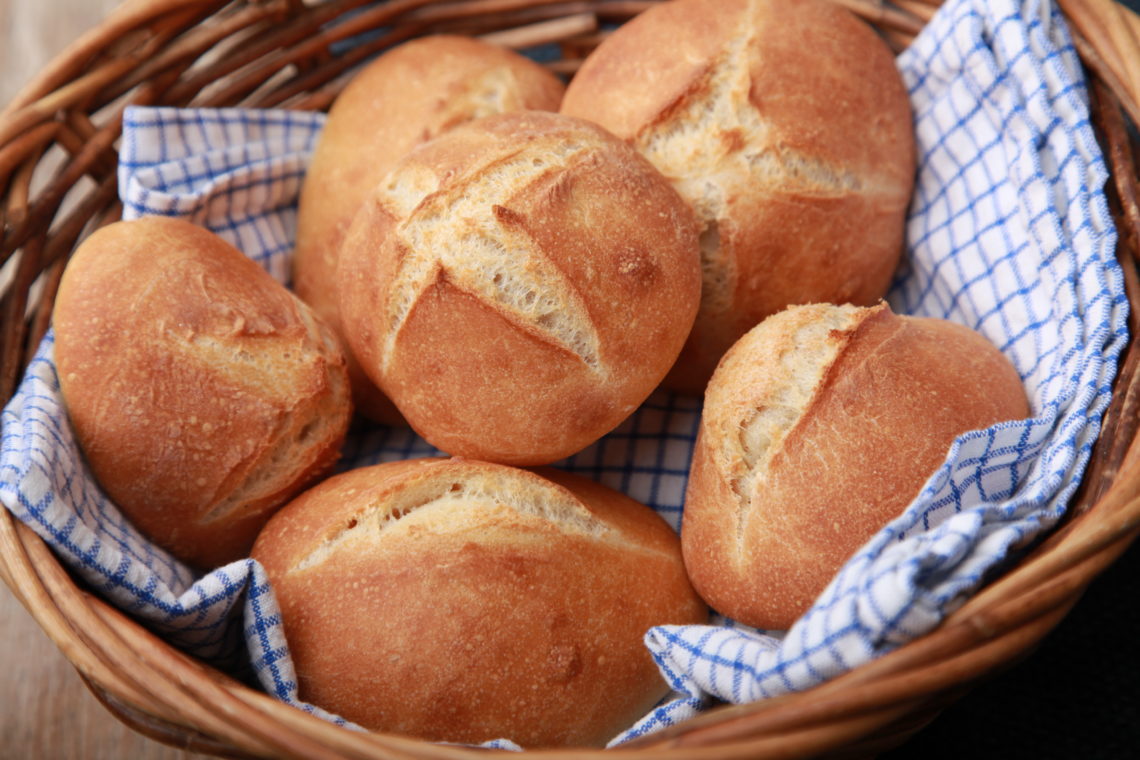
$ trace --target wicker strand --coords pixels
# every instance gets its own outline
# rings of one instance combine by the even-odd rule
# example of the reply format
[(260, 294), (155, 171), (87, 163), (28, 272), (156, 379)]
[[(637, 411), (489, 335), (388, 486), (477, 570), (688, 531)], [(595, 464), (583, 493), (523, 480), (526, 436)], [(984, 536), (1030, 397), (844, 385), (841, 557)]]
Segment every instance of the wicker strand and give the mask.
[[(67, 261), (61, 257), (48, 267), (42, 275), (43, 279), (42, 286), (44, 291), (47, 295), (36, 310), (28, 328), (22, 361), (23, 366), (29, 364), (38, 348), (50, 325), (52, 305)], [(0, 383), (6, 383), (8, 379), (3, 379)]]
[[(1073, 517), (1081, 515), (1100, 503), (1109, 487), (1118, 479), (1130, 441), (1135, 440), (1140, 426), (1140, 383), (1137, 379), (1140, 368), (1140, 351), (1128, 351), (1121, 360), (1118, 371), (1118, 380), (1112, 400), (1103, 419), (1100, 437), (1089, 462), (1086, 475), (1069, 511)], [(1134, 269), (1126, 264), (1123, 271), (1134, 273)]]
[[(224, 79), (243, 67), (261, 60), (264, 56), (273, 56), (277, 50), (304, 39), (335, 19), (342, 13), (349, 13), (366, 4), (369, 0), (336, 0), (326, 4), (315, 6), (303, 16), (298, 16), (258, 37), (236, 47), (209, 64), (189, 71), (186, 77), (168, 92), (163, 102), (172, 105), (184, 105), (211, 83)], [(418, 5), (428, 0), (398, 0), (392, 5)]]
[(923, 28), (923, 22), (921, 18), (898, 7), (874, 0), (831, 0), (835, 3), (846, 7), (873, 24), (887, 30), (892, 30), (904, 33), (912, 37), (917, 34)]
[(4, 398), (8, 398), (18, 382), (26, 330), (24, 317), (32, 284), (39, 274), (43, 243), (42, 239), (33, 239), (23, 249), (17, 265), (12, 285), (3, 296), (1, 309), (5, 323), (15, 324), (19, 327), (3, 346), (0, 356), (0, 388), (5, 394)]
[(382, 35), (374, 40), (357, 45), (343, 55), (325, 60), (283, 83), (271, 92), (267, 92), (251, 103), (251, 107), (278, 107), (307, 108), (296, 103), (295, 99), (302, 98), (330, 85), (329, 100), (343, 89), (345, 81), (333, 82), (339, 77), (379, 52), (414, 36), (419, 28), (410, 25), (402, 26)]
[[(1140, 261), (1140, 209), (1137, 205), (1138, 190), (1132, 151), (1122, 112), (1112, 95), (1100, 81), (1094, 81), (1090, 91), (1093, 119), (1101, 134), (1113, 180), (1106, 188), (1118, 230), (1117, 254), (1130, 304), (1140, 303), (1140, 278), (1136, 269)], [(1113, 398), (1103, 418), (1100, 436), (1089, 463), (1088, 471), (1070, 509), (1073, 515), (1081, 515), (1098, 503), (1107, 489), (1118, 478), (1128, 442), (1135, 439), (1140, 428), (1140, 384), (1136, 380), (1140, 359), (1140, 351), (1128, 351), (1120, 361)], [(1129, 333), (1134, 336), (1140, 331), (1140, 313), (1133, 307), (1129, 313)]]
[[(541, 22), (565, 17), (589, 14), (597, 17), (601, 10), (612, 16), (615, 11), (607, 0), (564, 0), (558, 3), (539, 4), (532, 7), (506, 8), (492, 13), (476, 14), (468, 12), (465, 8), (448, 9), (448, 13), (436, 13), (430, 20), (428, 28), (434, 32), (472, 35), (494, 30), (507, 34)], [(547, 40), (508, 46), (517, 48), (535, 46), (560, 39), (557, 35)], [(408, 23), (421, 23), (420, 14), (416, 13), (408, 16)], [(422, 10), (435, 10), (431, 7)]]
[(1094, 107), (1097, 117), (1097, 123), (1105, 137), (1108, 146), (1107, 157), (1112, 171), (1113, 183), (1121, 207), (1124, 225), (1121, 230), (1134, 257), (1140, 255), (1140, 192), (1135, 174), (1135, 162), (1124, 119), (1111, 94), (1101, 81), (1093, 82)]
[[(338, 43), (395, 21), (408, 11), (438, 0), (400, 0), (350, 16), (348, 20), (332, 26), (310, 28), (310, 22), (305, 18), (298, 18), (296, 28), (301, 34), (275, 46), (272, 52), (266, 54), (238, 74), (234, 75), (228, 86), (190, 99), (189, 104), (195, 106), (210, 107), (225, 103), (240, 105), (242, 98), (283, 67), (322, 58)], [(186, 88), (193, 87), (195, 83), (193, 76), (185, 81)]]
[(937, 691), (980, 675), (992, 668), (993, 663), (978, 665), (974, 659), (981, 650), (999, 651), (998, 665), (1020, 649), (1021, 636), (1043, 636), (1080, 596), (1089, 571), (1108, 565), (1136, 534), (1129, 532), (1112, 538), (1114, 552), (1089, 551), (1066, 572), (983, 613), (972, 612), (954, 617), (935, 633), (813, 690), (813, 698), (796, 709), (779, 709), (781, 700), (788, 705), (804, 699), (802, 693), (774, 699), (758, 710), (755, 704), (739, 706), (692, 719), (681, 729), (672, 729), (690, 738), (709, 722), (709, 740), (725, 741), (735, 736), (734, 731), (765, 731), (778, 734), (793, 728), (811, 726), (841, 716), (860, 714), (864, 710), (890, 708), (919, 692)]
[(1134, 123), (1140, 124), (1140, 75), (1137, 63), (1140, 59), (1140, 28), (1134, 15), (1111, 0), (1058, 0), (1073, 30), (1074, 43), (1083, 60), (1108, 86)]
[(555, 42), (576, 35), (595, 31), (598, 27), (598, 18), (592, 13), (580, 13), (575, 15), (558, 18), (504, 31), (482, 35), (483, 40), (506, 47), (520, 49)]
[(122, 110), (106, 126), (102, 127), (58, 173), (30, 206), (26, 217), (19, 224), (14, 224), (0, 244), (0, 262), (4, 260), (38, 232), (47, 228), (59, 209), (64, 197), (80, 178), (87, 173), (103, 152), (111, 148), (118, 137), (121, 125)]
[[(92, 192), (80, 201), (61, 219), (44, 249), (43, 263), (50, 266), (66, 258), (82, 234), (90, 219), (100, 212), (117, 204), (117, 177), (112, 174), (104, 178)], [(55, 294), (45, 294), (43, 298), (45, 302)]]
[(652, 742), (646, 742), (646, 746), (693, 747), (722, 744), (736, 744), (749, 737), (768, 734), (782, 736), (798, 732), (809, 734), (826, 729), (835, 722), (876, 715), (882, 721), (884, 711), (904, 710), (910, 706), (916, 691), (936, 693), (966, 678), (976, 677), (1009, 663), (1011, 652), (1022, 650), (1027, 644), (1037, 640), (1065, 614), (1076, 600), (1074, 595), (1061, 604), (998, 637), (993, 637), (963, 655), (892, 674), (881, 679), (827, 694), (819, 694), (809, 702), (800, 699), (787, 701), (804, 701), (797, 709), (760, 711), (740, 709), (735, 716), (727, 709), (714, 720), (695, 718), (682, 730), (674, 730), (675, 735)]
[[(141, 705), (149, 704), (145, 694), (136, 690), (131, 682), (114, 669), (107, 667), (98, 656), (99, 642), (88, 643), (81, 638), (79, 632), (86, 629), (81, 621), (72, 620), (60, 607), (60, 602), (43, 583), (29, 555), (28, 548), (39, 540), (27, 527), (15, 522), (7, 513), (0, 521), (0, 575), (11, 589), (19, 589), (18, 599), (32, 615), (65, 656), (80, 672), (117, 691), (123, 698)], [(151, 709), (158, 713), (165, 708), (155, 703)]]
[(49, 144), (55, 137), (61, 125), (55, 122), (46, 122), (28, 130), (0, 149), (0, 191), (6, 189), (8, 180), (13, 171), (26, 159), (29, 154), (35, 155)]
[(103, 24), (82, 36), (48, 64), (0, 113), (0, 125), (14, 113), (60, 89), (81, 75), (89, 66), (90, 62), (105, 50), (112, 41), (123, 39), (137, 30), (145, 28), (157, 19), (181, 20), (187, 18), (179, 13), (191, 8), (198, 16), (207, 15), (230, 0), (146, 0), (142, 2), (127, 2), (117, 7)]
[[(88, 176), (97, 181), (117, 172), (117, 156), (109, 144), (104, 150), (94, 157), (87, 169)], [(56, 135), (57, 142), (72, 156), (78, 155), (83, 149), (86, 141), (67, 124), (62, 124)]]
[(566, 0), (474, 0), (464, 3), (458, 3), (451, 1), (424, 7), (407, 14), (407, 21), (428, 22), (449, 21), (458, 18), (469, 18), (474, 16), (490, 14), (501, 14), (506, 12), (541, 8), (548, 5), (562, 5)]
[(921, 21), (924, 25), (930, 21), (935, 15), (937, 8), (934, 6), (921, 0), (893, 0), (893, 4)]
[[(23, 291), (31, 286), (27, 271), (28, 266), (39, 262), (41, 244), (36, 244), (16, 265), (16, 273), (11, 284), (0, 299), (0, 319), (5, 328), (3, 332), (4, 341), (0, 345), (0, 390), (7, 399), (14, 391), (23, 367), (22, 362), (10, 367), (8, 363), (20, 354), (20, 346), (26, 334), (25, 317), (28, 293)], [(8, 202), (5, 210), (8, 224), (21, 225), (26, 218), (30, 188), (37, 161), (44, 149), (39, 149), (29, 157), (16, 173), (9, 190)], [(5, 256), (0, 261), (6, 263), (9, 257)]]
[(96, 683), (81, 674), (85, 684), (98, 701), (110, 712), (118, 717), (122, 723), (137, 732), (159, 742), (175, 746), (185, 751), (236, 760), (257, 760), (258, 756), (250, 753), (237, 751), (229, 745), (214, 739), (198, 731), (188, 731), (173, 723), (156, 721), (153, 717), (137, 709), (106, 691)]
[[(87, 230), (94, 230), (120, 219), (122, 215), (122, 205), (117, 199), (117, 184), (109, 178), (91, 196), (80, 203), (69, 218), (59, 225), (59, 235), (48, 242), (44, 255), (50, 269), (45, 272), (42, 295), (29, 332), (24, 361), (25, 366), (30, 363), (48, 329), (60, 279), (67, 263), (65, 246), (56, 240), (71, 241), (69, 248), (74, 246), (76, 239)], [(87, 223), (81, 226), (80, 219), (90, 219)], [(73, 233), (73, 229), (80, 229), (79, 233)]]
[[(5, 237), (0, 237), (0, 244), (4, 240), (10, 230), (16, 228), (25, 223), (27, 216), (31, 192), (32, 179), (40, 159), (47, 151), (47, 146), (37, 146), (31, 153), (22, 157), (22, 162), (18, 167), (11, 179), (5, 210), (8, 223), (4, 231)], [(8, 255), (0, 256), (0, 264), (7, 263)]]
[(52, 118), (56, 113), (76, 104), (80, 100), (101, 89), (138, 66), (167, 42), (171, 32), (153, 35), (137, 50), (121, 58), (113, 58), (66, 85), (0, 120), (0, 144), (6, 143), (20, 133)]
[[(143, 697), (143, 703), (164, 718), (175, 720), (191, 720), (208, 732), (214, 732), (232, 742), (235, 738), (224, 716), (217, 713), (225, 707), (225, 701), (218, 701), (216, 711), (205, 710), (182, 698), (183, 685), (179, 679), (161, 678), (142, 678), (137, 671), (141, 652), (133, 652), (122, 644), (114, 627), (109, 626), (96, 615), (91, 614), (91, 606), (84, 595), (72, 593), (72, 581), (52, 559), (43, 544), (25, 543), (25, 548), (40, 581), (67, 621), (82, 621), (82, 626), (74, 625), (71, 631), (72, 638), (90, 648), (97, 657), (76, 665), (87, 675), (109, 669), (134, 692)], [(272, 747), (272, 743), (261, 743), (254, 731), (242, 734), (240, 740), (263, 754)], [(177, 712), (167, 710), (169, 705), (180, 705)], [(173, 650), (168, 648), (167, 655), (178, 657)]]
[(232, 15), (208, 25), (192, 29), (134, 70), (128, 76), (99, 92), (98, 97), (100, 102), (109, 102), (125, 94), (132, 88), (152, 77), (176, 67), (185, 65), (203, 55), (225, 40), (245, 29), (280, 24), (286, 19), (286, 0), (272, 1), (244, 7)]
[[(890, 689), (886, 685), (908, 673), (923, 673), (935, 665), (971, 655), (996, 637), (1003, 637), (1069, 606), (1076, 601), (1088, 578), (1102, 570), (1126, 549), (1140, 529), (1140, 488), (1134, 468), (1129, 468), (1130, 476), (1105, 498), (1103, 510), (1111, 517), (1099, 523), (1082, 522), (1070, 527), (1070, 535), (1063, 548), (1054, 548), (1047, 558), (1031, 566), (1026, 565), (975, 597), (947, 620), (937, 632), (815, 689), (812, 711), (835, 691), (841, 693), (841, 702), (829, 708), (843, 713), (859, 710), (859, 705), (872, 699), (851, 690), (853, 685), (876, 685), (875, 689)], [(796, 713), (757, 718), (751, 705), (736, 709), (746, 716), (749, 726), (767, 723), (770, 730), (789, 728), (802, 718)], [(689, 722), (683, 733), (690, 734), (706, 720), (712, 720), (723, 732), (724, 716), (712, 718), (701, 716)], [(1140, 444), (1133, 444), (1128, 456), (1133, 465), (1140, 463)]]

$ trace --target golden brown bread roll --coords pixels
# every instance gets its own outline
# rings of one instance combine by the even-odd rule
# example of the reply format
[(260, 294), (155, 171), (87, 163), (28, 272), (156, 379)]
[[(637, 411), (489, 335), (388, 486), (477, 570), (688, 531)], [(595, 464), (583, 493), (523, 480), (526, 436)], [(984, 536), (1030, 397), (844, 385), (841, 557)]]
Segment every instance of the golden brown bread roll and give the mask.
[(601, 745), (646, 713), (668, 690), (642, 641), (652, 625), (703, 622), (708, 613), (685, 577), (676, 534), (651, 509), (599, 484), (555, 470), (534, 472), (469, 460), (422, 459), (388, 463), (335, 476), (306, 492), (272, 518), (252, 551), (265, 567), (281, 607), (283, 626), (296, 668), (301, 698), (374, 730), (440, 741), (475, 743), (506, 737), (526, 747)]
[(205, 569), (244, 557), (269, 514), (334, 464), (352, 412), (343, 356), (331, 332), (304, 305), (251, 260), (212, 233), (183, 220), (149, 217), (116, 223), (95, 232), (80, 245), (65, 270), (54, 307), (55, 357), (65, 404), (83, 454), (104, 491), (141, 530), (178, 557)]
[[(305, 177), (299, 201), (293, 289), (340, 334), (340, 324), (335, 284), (337, 251), (356, 210), (371, 190), (405, 154), (417, 145), (446, 130), (477, 117), (507, 111), (531, 109), (557, 111), (564, 85), (542, 66), (508, 49), (470, 38), (443, 35), (420, 38), (391, 49), (359, 72), (334, 102)], [(349, 368), (357, 410), (370, 418), (387, 423), (402, 422), (398, 412), (364, 374), (349, 355)]]
[(877, 531), (906, 508), (944, 459), (956, 435), (1030, 414), (1023, 386), (1011, 363), (983, 337), (968, 328), (945, 320), (896, 316), (883, 304), (869, 308), (823, 305), (795, 306), (765, 320), (736, 343), (723, 359), (708, 387), (684, 507), (682, 538), (686, 566), (695, 587), (713, 608), (742, 622), (762, 628), (785, 629), (806, 610), (846, 560)]
[(413, 428), (435, 446), (451, 454), (511, 464), (545, 464), (577, 452), (619, 424), (647, 397), (671, 366), (691, 326), (699, 298), (700, 280), (695, 221), (687, 205), (643, 157), (596, 125), (551, 113), (520, 112), (483, 118), (453, 129), (409, 154), (361, 208), (341, 247), (339, 269), (342, 318), (346, 337), (362, 367), (397, 405)]
[(747, 329), (791, 303), (826, 302), (871, 305), (885, 294), (902, 248), (904, 219), (912, 188), (915, 156), (909, 100), (890, 51), (870, 27), (834, 3), (817, 0), (677, 0), (656, 6), (621, 27), (587, 58), (567, 89), (561, 112), (598, 122), (646, 155), (692, 205), (702, 222), (701, 246), (704, 280), (701, 308), (691, 337), (665, 384), (692, 393), (702, 392), (720, 357)]

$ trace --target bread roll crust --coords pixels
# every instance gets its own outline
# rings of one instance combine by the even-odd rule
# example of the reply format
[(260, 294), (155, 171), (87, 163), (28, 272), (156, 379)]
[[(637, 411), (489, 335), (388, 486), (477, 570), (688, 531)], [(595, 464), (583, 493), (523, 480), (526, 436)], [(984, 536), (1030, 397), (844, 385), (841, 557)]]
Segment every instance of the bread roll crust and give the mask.
[(331, 467), (338, 455), (351, 412), (343, 355), (330, 331), (307, 308), (251, 260), (213, 234), (188, 222), (162, 217), (116, 223), (95, 232), (77, 249), (63, 276), (54, 309), (55, 359), (69, 417), (86, 460), (107, 494), (144, 533), (182, 559), (202, 567), (213, 567), (244, 556), (270, 513)]
[[(336, 266), (339, 247), (357, 209), (377, 183), (414, 147), (459, 124), (492, 113), (529, 109), (557, 111), (564, 89), (560, 81), (545, 68), (513, 51), (471, 38), (448, 35), (437, 35), (416, 39), (392, 49), (361, 70), (334, 102), (306, 174), (299, 201), (296, 248), (293, 262), (294, 289), (338, 334), (342, 334), (336, 288)], [(403, 422), (398, 412), (349, 356), (349, 368), (358, 412), (385, 423)]]
[(411, 425), (432, 444), (452, 454), (514, 464), (543, 464), (576, 452), (616, 426), (644, 400), (668, 370), (685, 339), (698, 304), (700, 287), (695, 220), (683, 201), (641, 156), (593, 124), (553, 114), (530, 112), (487, 117), (451, 131), (410, 154), (361, 209), (342, 246), (339, 277), (345, 333), (364, 370), (395, 401)]
[(603, 486), (557, 471), (536, 473), (474, 461), (433, 459), (389, 463), (336, 476), (302, 495), (272, 519), (252, 552), (264, 566), (276, 591), (303, 698), (371, 729), (441, 741), (477, 743), (507, 737), (527, 747), (603, 744), (647, 711), (667, 690), (641, 640), (652, 624), (702, 622), (708, 613), (685, 578), (676, 534), (649, 509)]
[(694, 330), (666, 384), (683, 391), (701, 393), (720, 357), (746, 330), (789, 304), (812, 302), (872, 304), (885, 293), (902, 249), (903, 222), (912, 187), (915, 159), (909, 101), (889, 50), (868, 26), (831, 2), (765, 0), (677, 0), (656, 6), (620, 28), (588, 58), (567, 89), (561, 112), (595, 121), (640, 149), (673, 183), (701, 218), (704, 291)]
[(686, 496), (682, 535), (686, 567), (698, 592), (719, 612), (760, 628), (785, 629), (804, 613), (842, 565), (866, 541), (907, 506), (943, 460), (954, 438), (969, 430), (1028, 416), (1029, 410), (1021, 380), (1007, 359), (975, 331), (949, 321), (893, 315), (884, 304), (866, 309), (817, 305), (789, 308), (750, 331), (725, 356), (709, 386)]

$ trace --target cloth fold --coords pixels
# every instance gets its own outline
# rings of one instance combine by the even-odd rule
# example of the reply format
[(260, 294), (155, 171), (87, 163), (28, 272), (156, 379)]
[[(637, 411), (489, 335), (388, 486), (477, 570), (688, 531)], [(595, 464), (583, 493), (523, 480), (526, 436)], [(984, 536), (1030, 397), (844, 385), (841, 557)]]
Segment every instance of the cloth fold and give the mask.
[[(813, 686), (921, 636), (958, 606), (998, 565), (1060, 519), (1086, 465), (1108, 399), (1118, 357), (1126, 341), (1127, 302), (1114, 253), (1115, 233), (1102, 189), (1107, 175), (1089, 120), (1085, 81), (1063, 18), (1055, 5), (1038, 0), (949, 0), (898, 61), (914, 107), (920, 166), (907, 231), (907, 255), (888, 299), (896, 311), (952, 319), (980, 331), (1011, 359), (1027, 386), (1034, 417), (963, 435), (906, 512), (876, 535), (846, 564), (809, 612), (787, 632), (755, 631), (718, 616), (705, 626), (661, 626), (646, 633), (647, 647), (676, 694), (612, 742), (616, 744), (687, 718), (714, 700), (744, 702)], [(198, 577), (136, 531), (90, 479), (68, 425), (52, 361), (50, 332), (1, 418), (0, 501), (51, 545), (89, 584), (178, 646), (227, 668), (248, 657), (267, 692), (331, 720), (344, 721), (298, 701), (296, 680), (273, 594), (258, 563), (245, 559)], [(279, 111), (130, 108), (124, 118), (119, 179), (125, 219), (148, 214), (180, 215), (217, 232), (287, 284), (300, 182), (325, 118), (320, 114)], [(700, 412), (700, 400), (658, 391), (624, 424), (591, 447), (556, 465), (616, 488), (649, 505), (679, 530), (685, 485)], [(441, 453), (407, 429), (362, 426), (347, 441), (341, 468)]]
[(1059, 521), (1086, 465), (1108, 401), (1117, 358), (1126, 342), (1127, 303), (1114, 253), (1115, 233), (1102, 188), (1108, 176), (1091, 128), (1084, 77), (1060, 10), (1047, 2), (962, 0), (947, 3), (898, 60), (914, 109), (919, 168), (908, 221), (906, 262), (887, 299), (897, 312), (955, 320), (981, 332), (1010, 358), (1025, 383), (1034, 417), (962, 435), (913, 503), (850, 559), (811, 608), (787, 633), (745, 630), (735, 625), (662, 627), (651, 630), (646, 642), (681, 696), (658, 709), (618, 741), (691, 716), (711, 698), (740, 703), (808, 688), (875, 658), (931, 630), (969, 596), (996, 566)]

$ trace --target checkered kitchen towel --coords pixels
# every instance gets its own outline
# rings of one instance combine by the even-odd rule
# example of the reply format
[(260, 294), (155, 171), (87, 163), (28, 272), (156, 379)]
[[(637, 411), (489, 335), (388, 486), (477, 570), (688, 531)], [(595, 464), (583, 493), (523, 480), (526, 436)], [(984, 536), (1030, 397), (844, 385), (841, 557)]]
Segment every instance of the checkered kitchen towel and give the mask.
[[(718, 618), (715, 625), (655, 628), (646, 642), (677, 695), (617, 739), (617, 743), (690, 716), (712, 697), (739, 702), (806, 688), (861, 664), (933, 628), (1009, 552), (1018, 550), (1059, 518), (1088, 460), (1123, 344), (1127, 305), (1113, 252), (1116, 237), (1101, 189), (1107, 176), (1091, 130), (1081, 70), (1061, 15), (1050, 3), (1026, 0), (950, 0), (898, 62), (913, 98), (921, 166), (908, 231), (908, 261), (889, 297), (897, 311), (951, 318), (981, 331), (1010, 357), (1026, 383), (1035, 417), (963, 436), (907, 512), (872, 539), (844, 568), (808, 613), (788, 633), (760, 632)], [(257, 673), (268, 691), (296, 704), (296, 683), (271, 592), (257, 563), (242, 560), (199, 578), (137, 534), (86, 475), (61, 407), (48, 337), (3, 416), (0, 499), (94, 586), (182, 647), (221, 662), (234, 653), (234, 633), (243, 633)], [(140, 109), (125, 114), (120, 183), (127, 219), (145, 214), (183, 215), (228, 239), (282, 280), (287, 276), (299, 183), (324, 117), (306, 113)], [(700, 408), (696, 400), (658, 392), (616, 432), (559, 465), (606, 483), (654, 507), (677, 528)], [(347, 446), (345, 467), (438, 453), (406, 430), (375, 428), (355, 436)]]

